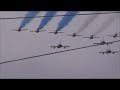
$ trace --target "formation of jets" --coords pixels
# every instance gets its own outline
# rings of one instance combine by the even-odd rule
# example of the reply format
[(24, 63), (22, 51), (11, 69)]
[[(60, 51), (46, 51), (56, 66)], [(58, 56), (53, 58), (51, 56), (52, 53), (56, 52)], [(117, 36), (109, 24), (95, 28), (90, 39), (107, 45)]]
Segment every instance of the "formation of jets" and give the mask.
[[(99, 38), (101, 37), (96, 37), (93, 35), (91, 35), (87, 37), (82, 37), (85, 38), (94, 39), (95, 38)], [(75, 33), (71, 34), (73, 35), (66, 35), (69, 36), (75, 37), (78, 36), (84, 36), (82, 35), (78, 35)]]
[[(112, 44), (116, 42), (120, 42), (120, 40), (108, 42), (105, 42), (104, 37), (103, 40), (99, 43), (95, 43), (93, 44), (102, 45), (108, 45)], [(100, 52), (98, 52), (104, 54), (102, 55), (106, 54), (110, 54), (113, 53), (111, 54), (119, 53), (120, 51), (120, 50), (118, 51), (111, 51), (110, 46), (108, 50), (107, 48), (106, 51)]]
[[(112, 44), (116, 42), (120, 42), (120, 40), (110, 42), (106, 42), (104, 39), (104, 38), (103, 36), (103, 40), (98, 43), (94, 43), (92, 44), (99, 45), (108, 45)], [(119, 53), (120, 51), (111, 51), (110, 48), (108, 49), (105, 50), (107, 51), (99, 52), (100, 53), (104, 55), (105, 54), (112, 54)], [(65, 48), (63, 49), (71, 47), (69, 46), (65, 46), (61, 44), (61, 41), (58, 45), (54, 46), (50, 46), (50, 47), (55, 49), (56, 48), (60, 49), (58, 48)], [(120, 35), (117, 33), (116, 33), (112, 35), (106, 35), (114, 38), (120, 37)], [(96, 38), (101, 38), (99, 37), (94, 36), (96, 35), (91, 35), (87, 37), (82, 37), (85, 38), (93, 39)], [(71, 34), (66, 35), (68, 36), (75, 37), (82, 36), (84, 35), (79, 35), (76, 33), (72, 33), (74, 34), (69, 35)], [(55, 34), (55, 35), (60, 33), (64, 33), (65, 32), (60, 32), (56, 30), (53, 32), (48, 32), (51, 33)], [(32, 32), (36, 32), (37, 33), (42, 32), (47, 30), (42, 30), (38, 29), (35, 31), (30, 31)], [(25, 30), (29, 30), (27, 29), (23, 29), (19, 28), (18, 30), (14, 30), (12, 31), (16, 31), (20, 32)]]
[(103, 36), (103, 40), (98, 43), (94, 43), (94, 44), (101, 45), (107, 45), (112, 44), (116, 42), (119, 42), (120, 40), (110, 42), (106, 42), (104, 39), (104, 38)]

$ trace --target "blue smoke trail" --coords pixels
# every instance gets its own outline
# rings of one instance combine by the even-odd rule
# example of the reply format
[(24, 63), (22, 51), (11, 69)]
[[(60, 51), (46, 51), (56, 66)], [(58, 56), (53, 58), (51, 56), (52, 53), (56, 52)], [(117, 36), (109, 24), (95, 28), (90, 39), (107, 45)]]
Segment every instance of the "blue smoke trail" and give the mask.
[(41, 22), (38, 28), (39, 29), (45, 28), (44, 27), (53, 17), (54, 16), (56, 15), (57, 11), (49, 11), (44, 15), (47, 16), (53, 16), (51, 17), (44, 17)]
[[(27, 24), (34, 18), (24, 18), (19, 28), (22, 28), (26, 26), (26, 24)], [(34, 17), (40, 12), (38, 11), (29, 11), (26, 15), (25, 17)]]
[(59, 31), (69, 24), (69, 23), (73, 18), (75, 15), (73, 14), (77, 14), (79, 12), (77, 11), (66, 11), (68, 12), (64, 15), (72, 15), (74, 16), (64, 16), (60, 22), (59, 22), (58, 26), (57, 31)]

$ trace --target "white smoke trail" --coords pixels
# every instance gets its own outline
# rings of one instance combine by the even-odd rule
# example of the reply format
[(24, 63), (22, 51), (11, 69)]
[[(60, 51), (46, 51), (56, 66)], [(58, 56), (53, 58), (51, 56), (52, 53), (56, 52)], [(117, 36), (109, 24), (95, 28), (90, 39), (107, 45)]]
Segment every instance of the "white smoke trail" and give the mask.
[(97, 14), (95, 15), (89, 16), (89, 17), (81, 27), (77, 33), (79, 34), (81, 32), (86, 29), (89, 25), (91, 23), (100, 15)]
[(101, 24), (101, 27), (93, 34), (95, 35), (99, 34), (106, 30), (106, 28), (112, 24), (117, 17), (118, 15), (116, 13), (115, 15), (111, 15), (106, 21)]

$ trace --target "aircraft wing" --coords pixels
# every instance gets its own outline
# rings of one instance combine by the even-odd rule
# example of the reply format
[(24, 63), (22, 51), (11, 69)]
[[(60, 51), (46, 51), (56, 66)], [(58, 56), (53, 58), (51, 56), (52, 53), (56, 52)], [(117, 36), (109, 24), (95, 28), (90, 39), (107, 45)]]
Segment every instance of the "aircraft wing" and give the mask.
[(11, 30), (14, 31), (20, 31), (29, 30), (27, 29), (19, 29), (21, 30), (17, 29), (19, 30)]
[(120, 42), (120, 40), (116, 40), (118, 41), (107, 42), (110, 44), (111, 42), (111, 44), (116, 42)]
[(107, 35), (112, 37), (114, 36), (112, 35)]
[[(65, 33), (63, 32), (56, 32), (59, 33)], [(48, 32), (51, 33), (56, 33), (54, 32)]]
[(56, 32), (59, 33), (65, 33), (63, 32)]
[[(40, 32), (47, 31), (45, 30), (39, 30), (41, 31), (37, 31)], [(38, 32), (36, 31), (29, 31), (32, 32)]]
[(99, 37), (92, 37), (95, 38), (101, 38)]
[(91, 38), (89, 37), (82, 37), (85, 38)]
[(116, 51), (113, 53), (119, 53), (120, 51)]
[(62, 46), (65, 47), (71, 47), (69, 46)]
[(55, 30), (51, 32), (47, 32), (50, 33), (55, 33), (57, 31)]
[(78, 36), (84, 36), (82, 35), (75, 35)]
[(37, 32), (35, 31), (29, 31), (32, 32)]
[(52, 48), (56, 48), (58, 46), (49, 46)]
[(65, 48), (69, 47), (71, 46), (62, 46)]
[(106, 52), (98, 52), (104, 54)]
[(66, 35), (69, 36), (74, 36), (72, 35)]
[[(115, 36), (109, 35), (107, 35), (113, 37)], [(116, 36), (119, 37), (120, 37), (120, 36)]]
[(98, 45), (102, 43), (93, 43)]

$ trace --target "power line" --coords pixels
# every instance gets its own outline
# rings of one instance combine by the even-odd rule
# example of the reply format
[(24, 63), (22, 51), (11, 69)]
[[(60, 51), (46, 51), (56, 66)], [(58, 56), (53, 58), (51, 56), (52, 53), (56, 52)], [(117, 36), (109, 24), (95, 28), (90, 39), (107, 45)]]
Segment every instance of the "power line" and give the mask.
[(43, 56), (46, 56), (59, 53), (65, 52), (72, 51), (85, 48), (96, 46), (99, 46), (97, 45), (91, 45), (89, 46), (88, 46), (77, 48), (66, 50), (56, 52), (45, 54), (33, 56), (19, 59), (13, 60), (2, 62), (0, 64), (10, 63), (11, 62), (22, 61), (28, 59), (35, 58)]
[[(66, 50), (56, 52), (50, 53), (39, 55), (28, 57), (19, 59), (13, 60), (2, 62), (1, 61), (0, 65), (3, 64), (14, 62), (21, 61), (29, 59), (34, 58), (45, 56), (51, 55), (55, 54), (60, 53), (71, 51), (73, 51), (86, 48), (97, 46), (100, 46), (100, 44), (96, 45), (94, 45), (86, 46), (78, 48), (77, 48)], [(110, 43), (120, 42), (120, 40), (115, 41), (109, 42)]]
[(68, 16), (72, 16), (76, 15), (74, 16), (85, 15), (89, 15), (102, 14), (109, 14), (120, 13), (120, 11), (115, 11), (117, 12), (105, 12), (101, 13), (103, 12), (99, 13), (100, 12), (96, 13), (92, 13), (82, 14), (77, 14), (65, 15), (61, 15), (49, 16), (41, 16), (29, 17), (16, 17), (4, 18), (0, 18), (0, 20), (15, 19), (19, 19), (26, 18), (34, 18), (47, 17), (55, 17)]

